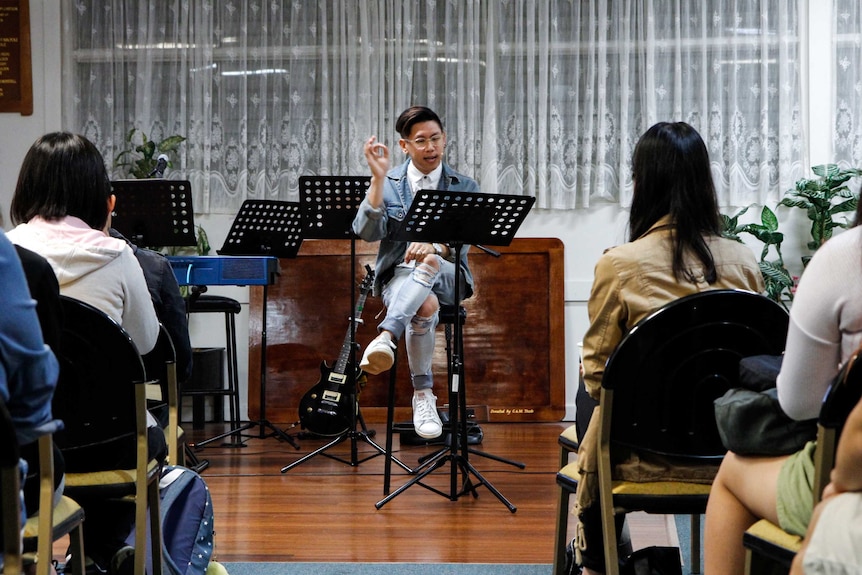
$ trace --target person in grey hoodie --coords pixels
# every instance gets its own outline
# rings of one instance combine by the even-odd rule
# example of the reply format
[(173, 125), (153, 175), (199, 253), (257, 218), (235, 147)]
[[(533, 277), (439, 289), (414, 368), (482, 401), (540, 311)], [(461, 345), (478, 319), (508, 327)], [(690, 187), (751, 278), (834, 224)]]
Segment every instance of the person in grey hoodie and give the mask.
[(159, 332), (159, 323), (142, 270), (132, 250), (123, 240), (108, 235), (115, 200), (102, 156), (92, 143), (82, 136), (64, 132), (53, 132), (40, 137), (31, 147), (24, 159), (11, 205), (10, 216), (15, 228), (8, 232), (9, 239), (15, 244), (36, 252), (48, 260), (57, 276), (61, 294), (89, 303), (114, 319), (129, 333), (141, 354), (146, 354), (154, 348)]

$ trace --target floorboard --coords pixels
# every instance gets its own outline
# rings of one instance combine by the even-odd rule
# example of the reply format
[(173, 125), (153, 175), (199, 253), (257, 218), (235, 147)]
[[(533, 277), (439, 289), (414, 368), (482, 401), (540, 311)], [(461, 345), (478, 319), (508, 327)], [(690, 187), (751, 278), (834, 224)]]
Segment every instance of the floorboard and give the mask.
[[(301, 438), (299, 451), (275, 438), (248, 438), (244, 448), (209, 447), (197, 453), (211, 464), (202, 474), (210, 487), (215, 509), (216, 553), (220, 561), (387, 562), (550, 563), (552, 558), (556, 505), (557, 437), (566, 424), (483, 423), (484, 440), (476, 449), (527, 464), (524, 470), (471, 453), (469, 461), (517, 510), (514, 514), (484, 486), (477, 487), (477, 498), (468, 493), (454, 501), (415, 484), (377, 510), (374, 505), (383, 498), (384, 457), (378, 456), (354, 466), (349, 462), (361, 460), (377, 451), (362, 441), (356, 441), (357, 458), (351, 456), (352, 443), (350, 439), (325, 452), (346, 460), (347, 464), (320, 454), (282, 474), (280, 469), (327, 442), (318, 438)], [(451, 462), (447, 462), (428, 477), (426, 482), (449, 495), (451, 485)], [(396, 438), (397, 457), (413, 468), (419, 458), (440, 447), (408, 446), (399, 449)], [(392, 490), (397, 488), (412, 477), (393, 465)], [(191, 439), (201, 438), (201, 432), (190, 430)], [(383, 445), (382, 433), (374, 439)]]
[[(328, 442), (322, 438), (298, 437), (299, 450), (275, 437), (259, 438), (259, 429), (253, 429), (255, 437), (245, 438), (244, 447), (224, 447), (216, 443), (194, 453), (210, 464), (202, 473), (211, 491), (215, 516), (215, 558), (222, 562), (306, 562), (553, 563), (554, 530), (558, 489), (554, 480), (559, 460), (558, 435), (569, 423), (482, 423), (484, 438), (478, 450), (525, 463), (525, 470), (471, 453), (469, 461), (517, 510), (513, 513), (484, 486), (477, 487), (477, 498), (468, 493), (453, 501), (415, 484), (377, 510), (374, 505), (383, 498), (383, 456), (361, 461), (377, 452), (369, 444), (356, 440), (356, 458), (350, 453), (354, 443), (349, 439), (326, 452), (344, 461), (318, 455), (282, 474), (280, 469)], [(634, 544), (666, 544), (674, 539), (666, 530), (667, 521), (632, 513), (629, 523)], [(409, 466), (416, 466), (419, 457), (436, 451), (439, 447), (400, 445), (396, 434), (396, 455)], [(449, 495), (451, 482), (451, 466), (449, 462), (429, 476), (427, 483)], [(197, 431), (189, 422), (184, 425), (190, 442), (201, 441), (223, 431), (223, 424), (209, 423)], [(412, 477), (393, 465), (392, 491)], [(53, 549), (61, 561), (66, 546), (61, 541)], [(373, 439), (383, 446), (385, 440), (382, 431)], [(369, 429), (384, 429), (384, 424), (369, 424)]]

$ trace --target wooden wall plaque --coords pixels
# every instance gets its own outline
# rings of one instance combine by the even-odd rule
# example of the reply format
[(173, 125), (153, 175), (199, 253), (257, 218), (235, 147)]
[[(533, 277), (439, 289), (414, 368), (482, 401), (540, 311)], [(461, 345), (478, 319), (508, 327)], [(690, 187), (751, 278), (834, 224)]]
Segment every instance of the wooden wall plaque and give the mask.
[(25, 115), (31, 115), (33, 111), (31, 52), (29, 12), (29, 0), (0, 0), (0, 112), (15, 112)]
[[(558, 421), (565, 415), (565, 367), (563, 243), (557, 238), (515, 239), (509, 247), (493, 247), (502, 254), (498, 259), (473, 247), (468, 254), (476, 282), (476, 294), (463, 302), (468, 315), (464, 331), (465, 385), (468, 405), (474, 408), (478, 421)], [(266, 420), (282, 423), (297, 422), (299, 400), (319, 380), (321, 361), (333, 366), (349, 329), (348, 319), (355, 303), (350, 301), (350, 240), (305, 240), (296, 258), (280, 260), (280, 277), (267, 291)], [(252, 419), (260, 417), (260, 372), (262, 287), (250, 289), (248, 410)], [(360, 394), (360, 408), (366, 421), (385, 421), (389, 374), (370, 376)], [(412, 391), (403, 343), (399, 347), (396, 421), (410, 421)], [(361, 318), (364, 322), (355, 334), (363, 348), (375, 335), (383, 302), (369, 295)], [(447, 391), (444, 329), (439, 327), (435, 364), (435, 390), (440, 406), (446, 401)], [(364, 264), (374, 267), (377, 245), (356, 241), (356, 286), (365, 276)]]

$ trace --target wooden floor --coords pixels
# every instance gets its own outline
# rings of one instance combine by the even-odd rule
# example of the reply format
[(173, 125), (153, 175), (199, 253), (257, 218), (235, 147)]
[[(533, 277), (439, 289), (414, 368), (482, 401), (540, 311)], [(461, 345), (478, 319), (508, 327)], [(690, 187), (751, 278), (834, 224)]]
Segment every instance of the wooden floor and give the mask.
[[(275, 437), (246, 439), (246, 448), (207, 447), (196, 454), (210, 463), (202, 474), (211, 490), (215, 512), (216, 556), (219, 561), (375, 562), (552, 563), (557, 491), (555, 480), (559, 454), (556, 439), (566, 423), (484, 423), (484, 440), (476, 449), (527, 464), (524, 470), (471, 453), (469, 460), (482, 476), (518, 509), (513, 513), (483, 485), (477, 489), (478, 497), (466, 494), (453, 501), (415, 484), (377, 510), (374, 504), (383, 498), (384, 457), (379, 456), (352, 466), (351, 439), (325, 452), (343, 458), (347, 464), (319, 454), (283, 474), (280, 469), (327, 442), (317, 438), (300, 438), (300, 451)], [(397, 457), (413, 468), (419, 457), (438, 448), (410, 446), (399, 449), (396, 435)], [(450, 494), (450, 466), (448, 462), (429, 476), (426, 483)], [(357, 439), (357, 462), (376, 452), (375, 448)], [(393, 466), (393, 491), (411, 478), (407, 473)], [(186, 428), (194, 442), (218, 430), (213, 423), (200, 432)], [(382, 446), (386, 440), (382, 432), (375, 439)], [(371, 430), (386, 426), (369, 424)]]
[[(320, 439), (299, 438), (300, 450), (271, 436), (260, 440), (260, 428), (249, 430), (256, 437), (246, 438), (242, 448), (223, 447), (215, 442), (195, 454), (210, 464), (202, 473), (211, 491), (215, 516), (215, 558), (222, 562), (342, 562), (505, 563), (552, 564), (558, 491), (555, 480), (559, 458), (558, 435), (569, 423), (482, 423), (484, 439), (478, 450), (526, 464), (524, 470), (471, 453), (469, 461), (484, 478), (518, 509), (513, 513), (483, 485), (477, 488), (478, 497), (466, 494), (453, 501), (415, 484), (377, 510), (375, 504), (383, 498), (383, 456), (362, 460), (378, 451), (364, 441), (356, 440), (357, 458), (351, 456), (352, 441), (348, 440), (326, 451), (347, 463), (320, 454), (282, 474), (281, 469), (328, 442)], [(672, 518), (638, 513), (628, 515), (634, 548), (650, 545), (678, 545)], [(437, 451), (438, 447), (399, 446), (395, 435), (396, 456), (409, 466), (415, 466), (420, 456)], [(223, 425), (210, 423), (199, 431), (185, 423), (190, 442), (201, 441), (223, 431)], [(426, 483), (450, 493), (450, 463), (431, 474)], [(412, 477), (393, 466), (393, 491)], [(63, 561), (69, 541), (65, 537), (54, 544), (55, 559)], [(383, 431), (372, 440), (385, 444)], [(384, 429), (384, 425), (369, 424), (369, 430)], [(573, 520), (568, 531), (573, 534)]]

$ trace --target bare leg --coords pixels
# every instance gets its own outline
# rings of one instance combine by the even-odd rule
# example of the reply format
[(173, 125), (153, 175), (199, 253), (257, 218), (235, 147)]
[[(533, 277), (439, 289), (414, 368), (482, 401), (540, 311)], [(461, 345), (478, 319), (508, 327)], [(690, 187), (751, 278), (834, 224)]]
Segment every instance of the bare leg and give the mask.
[(705, 546), (705, 575), (725, 575), (731, 573), (742, 573), (744, 569), (744, 550), (742, 539), (744, 531), (759, 519), (764, 518), (777, 524), (777, 481), (780, 470), (787, 457), (745, 457), (729, 452), (723, 461), (711, 489), (707, 510), (704, 534)]

